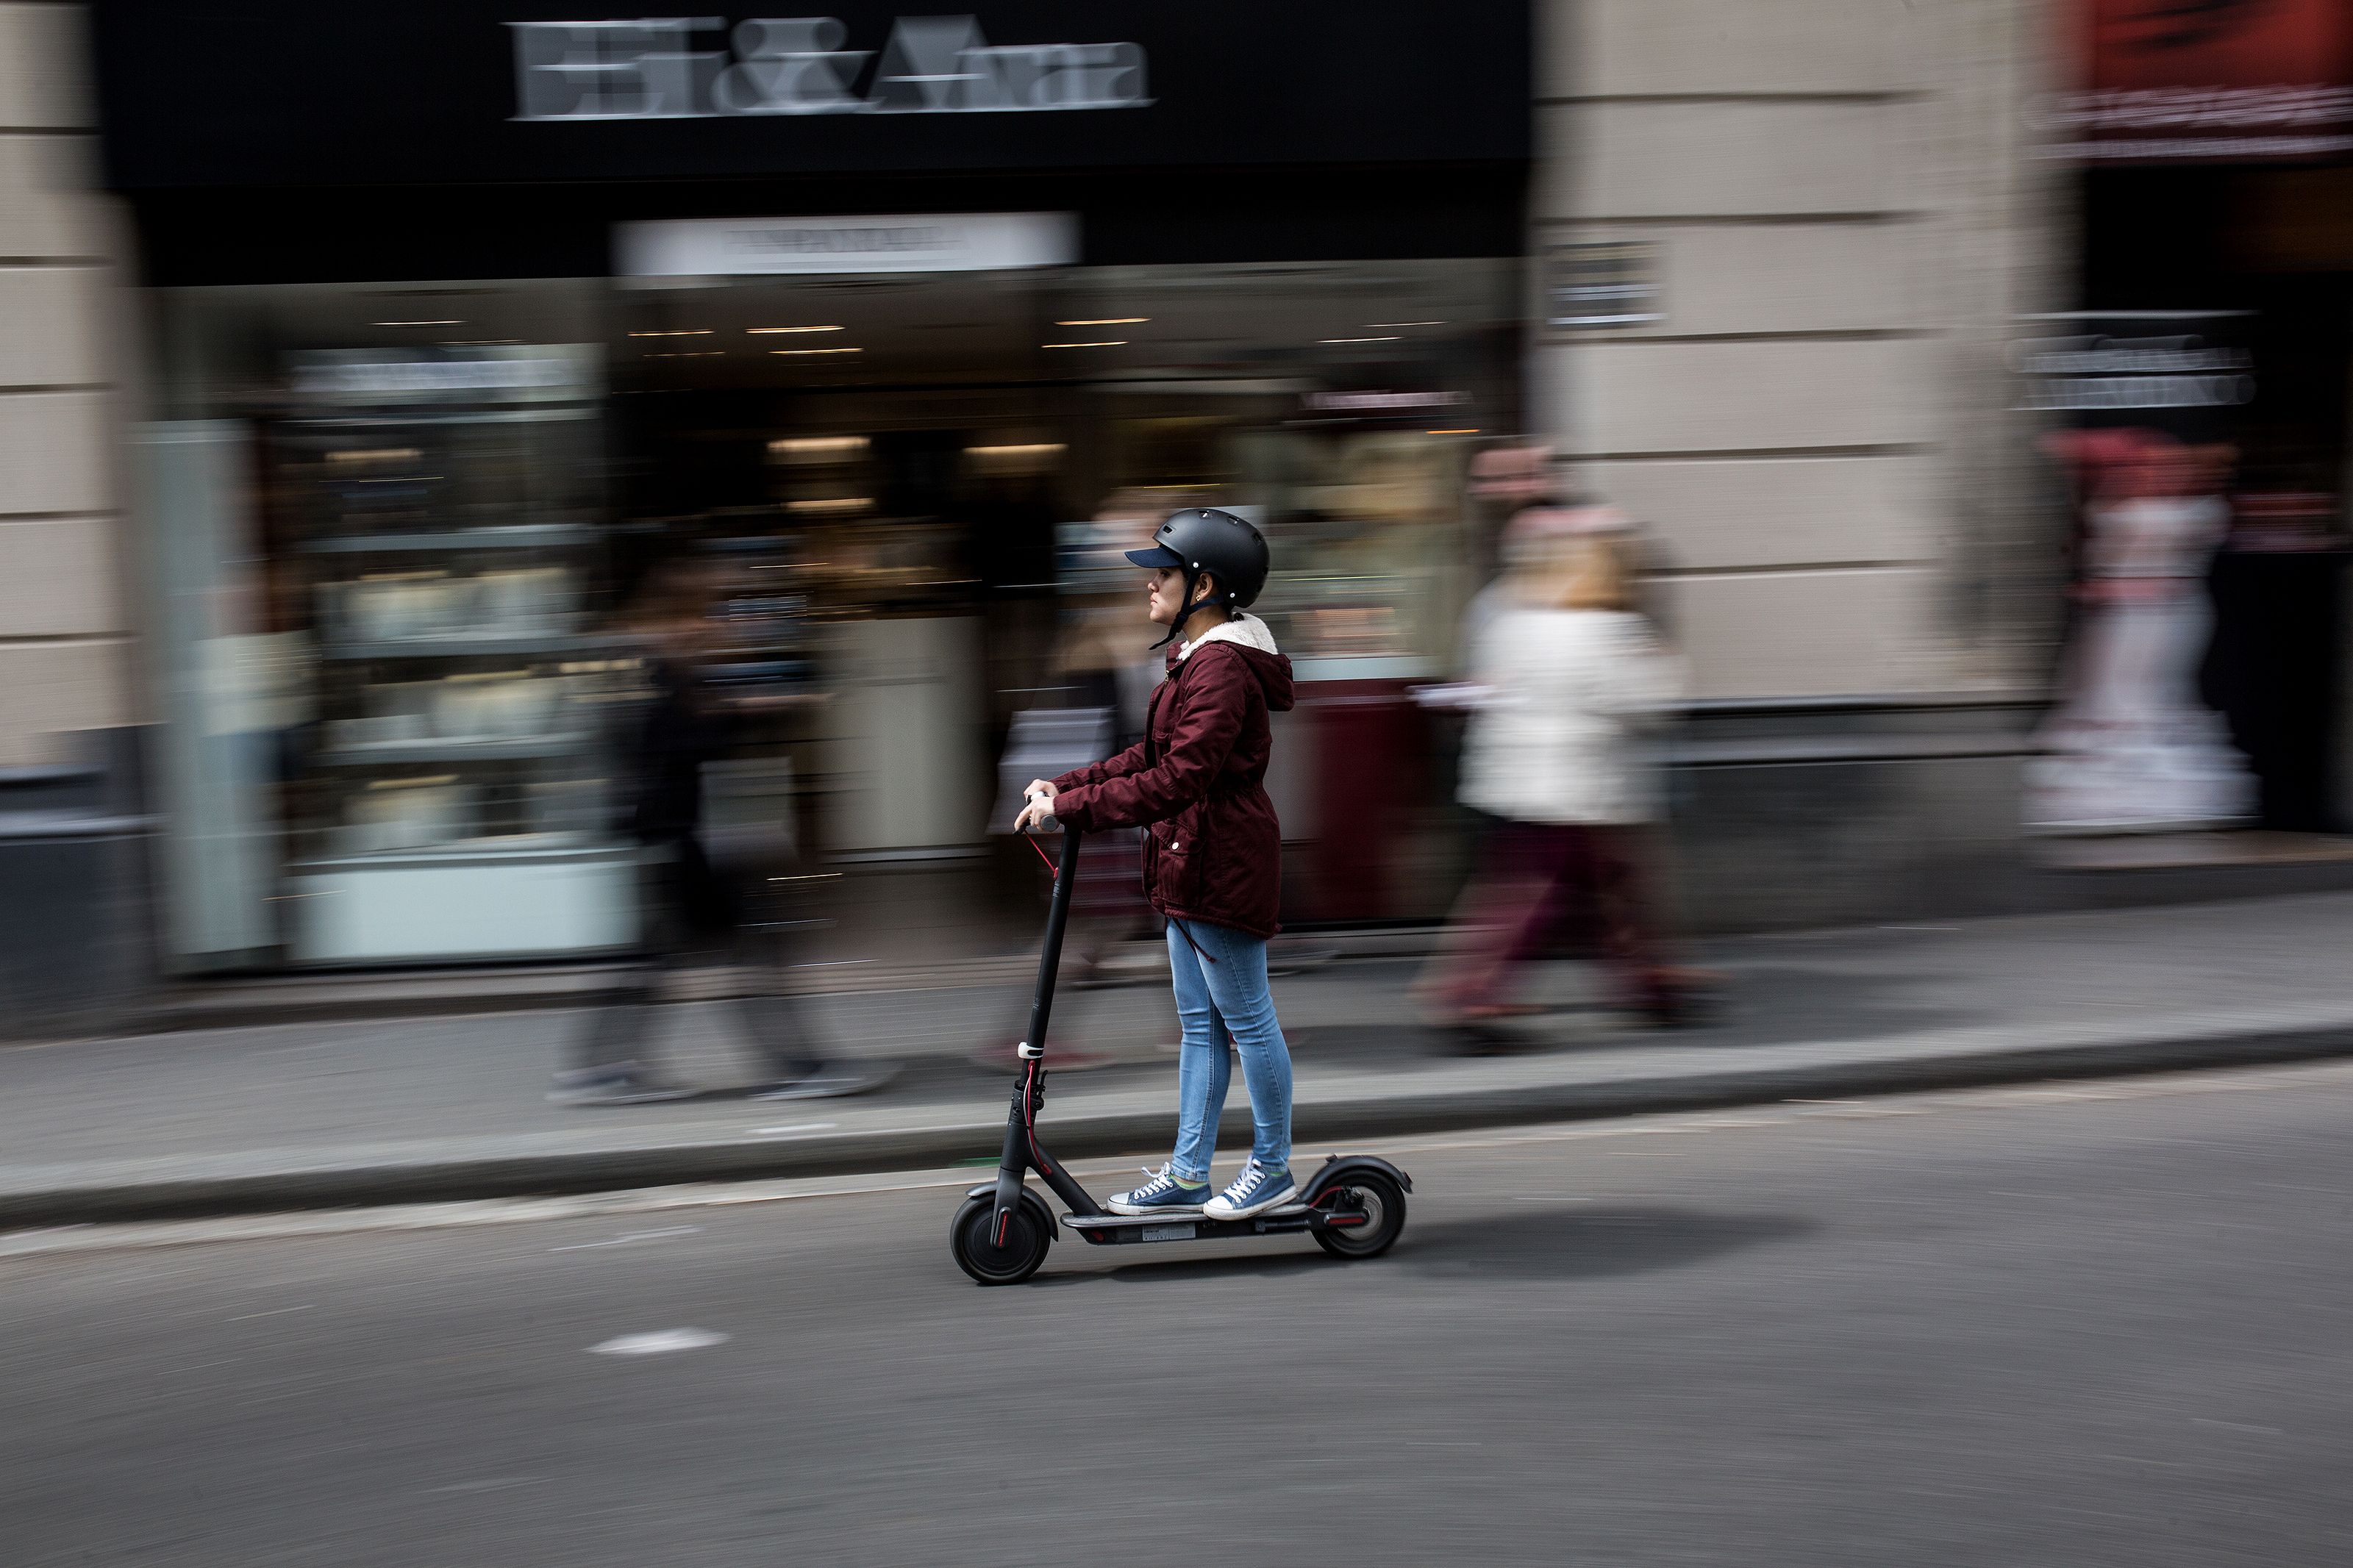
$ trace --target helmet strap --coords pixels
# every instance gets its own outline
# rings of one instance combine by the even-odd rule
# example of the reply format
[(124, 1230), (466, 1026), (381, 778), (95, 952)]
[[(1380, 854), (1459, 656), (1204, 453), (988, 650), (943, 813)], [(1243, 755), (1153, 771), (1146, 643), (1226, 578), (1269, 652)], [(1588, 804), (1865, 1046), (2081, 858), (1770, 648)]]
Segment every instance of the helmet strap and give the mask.
[(1203, 576), (1211, 574), (1187, 568), (1182, 592), (1183, 607), (1168, 632), (1147, 651), (1156, 651), (1179, 639), (1193, 616), (1203, 608), (1217, 606), (1224, 608), (1229, 618), (1236, 614), (1229, 594), (1220, 585), (1219, 591), (1196, 602), (1193, 597), (1195, 587)]

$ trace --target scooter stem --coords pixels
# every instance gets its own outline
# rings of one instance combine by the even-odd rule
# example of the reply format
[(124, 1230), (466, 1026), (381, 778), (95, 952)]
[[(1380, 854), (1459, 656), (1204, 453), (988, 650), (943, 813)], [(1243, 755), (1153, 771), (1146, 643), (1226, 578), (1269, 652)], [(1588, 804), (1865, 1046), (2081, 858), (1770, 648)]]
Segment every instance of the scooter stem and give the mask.
[(1043, 1052), (1078, 860), (1080, 833), (1065, 826), (1060, 859), (1051, 893), (1029, 1028), (1021, 1046), (1025, 1068), (1014, 1092), (997, 1184), (994, 1223), (999, 1243), (1021, 1194), (1025, 1172), (1034, 1164), (1055, 1189), (1081, 1213), (1096, 1212), (1092, 1200), (1066, 1175), (1034, 1158), (1027, 1120), (1036, 1105), (1031, 1094), (1044, 1068)]
[(1043, 1051), (1055, 990), (1069, 909), (1075, 881), (1081, 833), (1066, 826), (1062, 829), (1060, 859), (1053, 885), (1029, 1026), (1023, 1041), (1034, 1050)]

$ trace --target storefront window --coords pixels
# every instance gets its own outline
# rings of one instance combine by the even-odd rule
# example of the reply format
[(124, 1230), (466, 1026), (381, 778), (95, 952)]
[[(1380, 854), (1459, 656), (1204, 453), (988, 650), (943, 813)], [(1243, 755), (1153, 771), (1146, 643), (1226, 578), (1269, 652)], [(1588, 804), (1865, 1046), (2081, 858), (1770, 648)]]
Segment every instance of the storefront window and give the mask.
[[(722, 678), (837, 698), (766, 737), (764, 799), (797, 795), (819, 850), (847, 856), (951, 853), (981, 840), (997, 749), (1011, 716), (1053, 686), (1066, 605), (1057, 540), (1137, 499), (1241, 507), (1269, 530), (1281, 570), (1261, 606), (1309, 685), (1283, 812), (1299, 839), (1349, 801), (1356, 750), (1398, 742), (1365, 726), (1409, 723), (1403, 685), (1443, 670), (1479, 557), (1460, 478), (1472, 443), (1515, 424), (1515, 264), (1456, 261), (1071, 268), (917, 276), (194, 289), (162, 292), (165, 421), (241, 428), (251, 473), (216, 481), (259, 576), (248, 631), (279, 640), (262, 765), (238, 784), (275, 872), (259, 879), (280, 951), (293, 963), (358, 963), (594, 951), (628, 943), (636, 925), (629, 847), (617, 836), (607, 735), (636, 674), (613, 615), (665, 561), (693, 557), (723, 574), (730, 643)], [(1388, 861), (1430, 791), (1407, 782), (1359, 818), (1355, 858), (1372, 871), (1307, 879), (1314, 916), (1412, 914), (1433, 895)], [(1321, 686), (1354, 706), (1314, 707)]]

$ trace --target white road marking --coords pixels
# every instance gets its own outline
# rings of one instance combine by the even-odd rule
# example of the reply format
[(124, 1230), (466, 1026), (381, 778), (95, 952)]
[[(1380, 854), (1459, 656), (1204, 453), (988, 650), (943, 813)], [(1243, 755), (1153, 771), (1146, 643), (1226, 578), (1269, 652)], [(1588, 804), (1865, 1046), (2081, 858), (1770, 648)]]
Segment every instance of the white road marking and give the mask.
[(702, 1233), (703, 1227), (697, 1226), (685, 1226), (628, 1233), (613, 1238), (583, 1244), (572, 1244), (548, 1248), (552, 1252), (591, 1249), (623, 1246), (647, 1240)]
[(694, 1328), (681, 1328), (618, 1337), (589, 1348), (590, 1353), (618, 1355), (646, 1355), (702, 1349), (725, 1342), (730, 1337), (724, 1333)]
[(765, 1127), (757, 1127), (748, 1130), (751, 1136), (769, 1137), (830, 1130), (839, 1125), (834, 1121), (820, 1121)]

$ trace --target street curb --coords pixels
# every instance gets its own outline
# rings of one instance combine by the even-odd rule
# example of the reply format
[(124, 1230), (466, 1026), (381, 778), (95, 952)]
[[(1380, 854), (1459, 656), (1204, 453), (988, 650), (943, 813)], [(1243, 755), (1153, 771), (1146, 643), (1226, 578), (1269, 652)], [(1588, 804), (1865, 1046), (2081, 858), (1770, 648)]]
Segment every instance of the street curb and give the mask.
[[(957, 1123), (774, 1140), (733, 1139), (589, 1151), (503, 1153), (332, 1165), (213, 1156), (137, 1163), (138, 1174), (92, 1164), (86, 1178), (0, 1192), (0, 1229), (610, 1191), (681, 1184), (934, 1168), (996, 1157), (1004, 1122), (995, 1114)], [(1942, 1055), (1454, 1092), (1439, 1096), (1377, 1095), (1296, 1106), (1293, 1136), (1303, 1151), (1400, 1135), (1727, 1108), (1799, 1099), (1842, 1099), (2042, 1081), (2279, 1064), (2353, 1056), (2353, 1021), (2238, 1034), (1961, 1051)], [(1047, 1131), (1063, 1159), (1103, 1158), (1160, 1146), (1168, 1132), (1166, 1108), (1048, 1118)], [(1248, 1142), (1247, 1107), (1229, 1110), (1221, 1131)]]
[[(617, 962), (429, 971), (410, 974), (335, 974), (185, 983), (145, 1002), (110, 1027), (115, 1034), (151, 1035), (285, 1025), (412, 1019), (582, 1008), (597, 1005), (629, 965)], [(943, 964), (856, 967), (810, 984), (799, 994), (814, 998), (900, 991), (931, 991), (1027, 986), (1036, 974), (1036, 953), (1023, 952), (961, 959)], [(1336, 961), (1419, 959), (1437, 950), (1439, 927), (1417, 927), (1300, 933), (1295, 948), (1323, 954), (1313, 967)], [(724, 984), (681, 981), (681, 1000), (721, 1000), (734, 994)], [(1166, 963), (1156, 970), (1142, 969), (1118, 984), (1166, 986)], [(1281, 977), (1299, 955), (1276, 953), (1270, 971)]]

